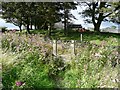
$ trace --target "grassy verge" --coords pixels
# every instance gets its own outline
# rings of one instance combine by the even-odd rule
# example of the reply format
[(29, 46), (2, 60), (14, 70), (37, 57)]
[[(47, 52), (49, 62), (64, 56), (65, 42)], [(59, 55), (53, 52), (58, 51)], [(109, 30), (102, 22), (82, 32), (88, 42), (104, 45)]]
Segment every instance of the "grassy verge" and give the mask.
[[(52, 54), (52, 47), (51, 43), (45, 42), (41, 36), (40, 34), (28, 35), (22, 34), (8, 33), (2, 35), (1, 45), (2, 51), (1, 49), (2, 58), (0, 58), (2, 62), (3, 67), (2, 68), (2, 77), (3, 81), (2, 81), (4, 89), (5, 88), (11, 88), (17, 90), (15, 89), (24, 88), (53, 88), (57, 87), (62, 88), (97, 88), (101, 87), (108, 88), (113, 88), (118, 87), (118, 76), (117, 78), (118, 70), (118, 62), (117, 64), (118, 59), (117, 54), (118, 56), (118, 48), (114, 48), (106, 47), (106, 43), (104, 46), (104, 43), (99, 43), (99, 46), (94, 45), (90, 43), (88, 44), (80, 43), (80, 48), (76, 48), (79, 53), (68, 62), (64, 62), (63, 58), (61, 57), (54, 57)], [(65, 53), (63, 54), (69, 53), (63, 49)], [(110, 40), (111, 42), (113, 38), (111, 36)]]
[[(102, 33), (90, 32), (86, 32), (82, 34), (83, 41), (88, 41), (92, 43), (94, 43), (100, 45), (102, 43), (107, 44), (105, 45), (109, 45), (118, 46), (118, 42), (120, 39), (120, 35), (119, 34), (109, 33)], [(64, 30), (52, 30), (51, 33), (51, 37), (50, 35), (51, 39), (66, 40), (80, 40), (81, 39), (80, 34), (81, 33), (71, 30), (69, 30), (68, 35), (64, 35)], [(31, 33), (34, 34), (38, 34), (42, 36), (45, 36), (47, 34), (47, 30), (32, 30)], [(26, 32), (21, 32), (24, 33)]]

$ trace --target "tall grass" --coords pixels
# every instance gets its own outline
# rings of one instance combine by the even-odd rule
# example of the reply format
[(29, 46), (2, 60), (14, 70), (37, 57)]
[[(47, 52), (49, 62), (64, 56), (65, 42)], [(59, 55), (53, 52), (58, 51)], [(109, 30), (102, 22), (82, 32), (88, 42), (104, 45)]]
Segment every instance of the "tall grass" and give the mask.
[[(76, 48), (78, 53), (75, 57), (72, 58), (69, 62), (65, 62), (62, 57), (54, 57), (52, 54), (52, 42), (45, 42), (41, 35), (37, 34), (30, 35), (20, 34), (11, 33), (7, 33), (2, 35), (1, 45), (2, 51), (2, 55), (3, 57), (1, 58), (3, 66), (2, 69), (3, 88), (10, 88), (14, 89), (23, 88), (53, 88), (57, 87), (62, 88), (88, 88), (109, 87), (118, 87), (116, 82), (117, 78), (116, 74), (113, 73), (117, 73), (118, 66), (114, 66), (116, 65), (116, 61), (119, 59), (117, 57), (118, 53), (117, 48), (111, 47), (107, 47), (103, 42), (99, 45), (88, 43), (83, 43), (77, 44)], [(113, 66), (112, 60), (115, 64)], [(105, 78), (105, 76), (107, 80), (103, 81)], [(111, 73), (108, 74), (109, 70)], [(111, 78), (107, 77), (112, 77), (112, 80)], [(110, 82), (112, 83), (108, 83), (108, 81)], [(67, 54), (67, 50), (66, 53), (64, 54)]]

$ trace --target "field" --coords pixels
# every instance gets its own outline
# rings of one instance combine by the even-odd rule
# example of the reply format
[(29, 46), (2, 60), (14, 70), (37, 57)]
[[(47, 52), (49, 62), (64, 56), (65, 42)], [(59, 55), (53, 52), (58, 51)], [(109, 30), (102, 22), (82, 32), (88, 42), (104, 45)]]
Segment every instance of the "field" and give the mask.
[[(37, 31), (32, 31), (32, 34), (25, 34), (24, 32), (20, 33), (17, 32), (1, 33), (1, 49), (3, 50), (0, 50), (1, 56), (0, 61), (2, 64), (2, 84), (3, 88), (7, 89), (12, 88), (12, 89), (27, 88), (118, 88), (119, 84), (119, 75), (118, 70), (120, 62), (119, 61), (119, 53), (120, 49), (119, 46), (120, 36), (116, 34), (94, 33), (95, 32), (87, 33), (83, 33), (83, 40), (81, 43), (80, 38), (80, 33), (79, 33), (72, 31), (66, 36), (64, 36), (62, 31), (57, 32), (53, 31), (52, 35), (49, 39), (45, 37), (46, 31), (42, 31), (42, 30), (39, 31), (35, 30)], [(52, 41), (53, 39), (57, 39), (62, 41), (63, 42), (67, 45), (60, 43), (58, 49), (60, 54), (62, 54), (66, 55), (66, 59), (63, 58), (58, 55), (57, 57), (52, 54)], [(70, 54), (69, 50), (63, 47), (65, 47), (69, 45), (71, 39), (77, 40), (76, 41), (76, 48), (77, 54), (71, 58), (69, 58)], [(68, 63), (64, 60), (69, 59)]]

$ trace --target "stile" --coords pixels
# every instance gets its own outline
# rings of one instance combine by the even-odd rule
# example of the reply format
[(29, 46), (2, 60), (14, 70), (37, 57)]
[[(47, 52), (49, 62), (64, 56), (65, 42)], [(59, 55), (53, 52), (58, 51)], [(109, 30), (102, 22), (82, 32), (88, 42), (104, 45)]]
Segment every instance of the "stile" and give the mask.
[(71, 45), (72, 55), (75, 55), (75, 40), (71, 40)]
[(57, 56), (57, 40), (53, 40), (53, 55)]
[(80, 34), (80, 39), (82, 43), (83, 40), (83, 36), (84, 35)]

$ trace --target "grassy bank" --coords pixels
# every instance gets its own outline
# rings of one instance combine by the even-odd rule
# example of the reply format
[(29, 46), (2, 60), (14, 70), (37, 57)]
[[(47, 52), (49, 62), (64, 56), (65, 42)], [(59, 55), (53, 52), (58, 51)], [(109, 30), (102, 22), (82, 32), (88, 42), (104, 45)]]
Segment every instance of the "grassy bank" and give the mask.
[[(102, 42), (106, 44), (107, 45), (113, 45), (118, 46), (118, 42), (120, 41), (120, 34), (111, 33), (107, 33), (103, 32), (102, 33), (92, 32), (86, 32), (82, 33), (83, 42), (84, 41), (87, 41), (95, 43), (100, 45)], [(81, 38), (80, 33), (81, 35), (81, 33), (73, 30), (69, 30), (67, 37), (65, 34), (64, 36), (64, 30), (52, 30), (51, 33), (51, 37), (50, 35), (51, 39), (66, 40), (80, 40)], [(43, 36), (47, 34), (47, 30), (32, 30), (31, 33), (34, 34), (39, 34)], [(23, 33), (25, 33), (24, 31)]]
[[(117, 65), (118, 63), (118, 48), (114, 47), (107, 47), (108, 45), (117, 46), (118, 43), (117, 36), (98, 35), (94, 36), (89, 35), (90, 36), (86, 36), (88, 42), (90, 42), (89, 44), (81, 43), (79, 47), (77, 49), (79, 53), (68, 62), (65, 62), (62, 57), (54, 57), (52, 54), (52, 45), (50, 42), (44, 41), (44, 39), (41, 34), (34, 34), (30, 35), (11, 33), (5, 33), (7, 34), (2, 34), (1, 46), (2, 58), (0, 58), (0, 60), (2, 63), (2, 83), (4, 88), (11, 88), (15, 89), (22, 88), (56, 88), (54, 87), (61, 88), (100, 88), (98, 87), (113, 88), (118, 87), (118, 70), (119, 66)], [(91, 39), (87, 37), (95, 38), (95, 40), (99, 40), (99, 42), (97, 42), (92, 39)], [(91, 44), (94, 43), (98, 44), (98, 46)], [(65, 49), (60, 49), (61, 50), (65, 51), (63, 50)], [(87, 33), (85, 34), (88, 35)], [(104, 38), (102, 39), (99, 38)], [(105, 42), (103, 43), (100, 42)]]

